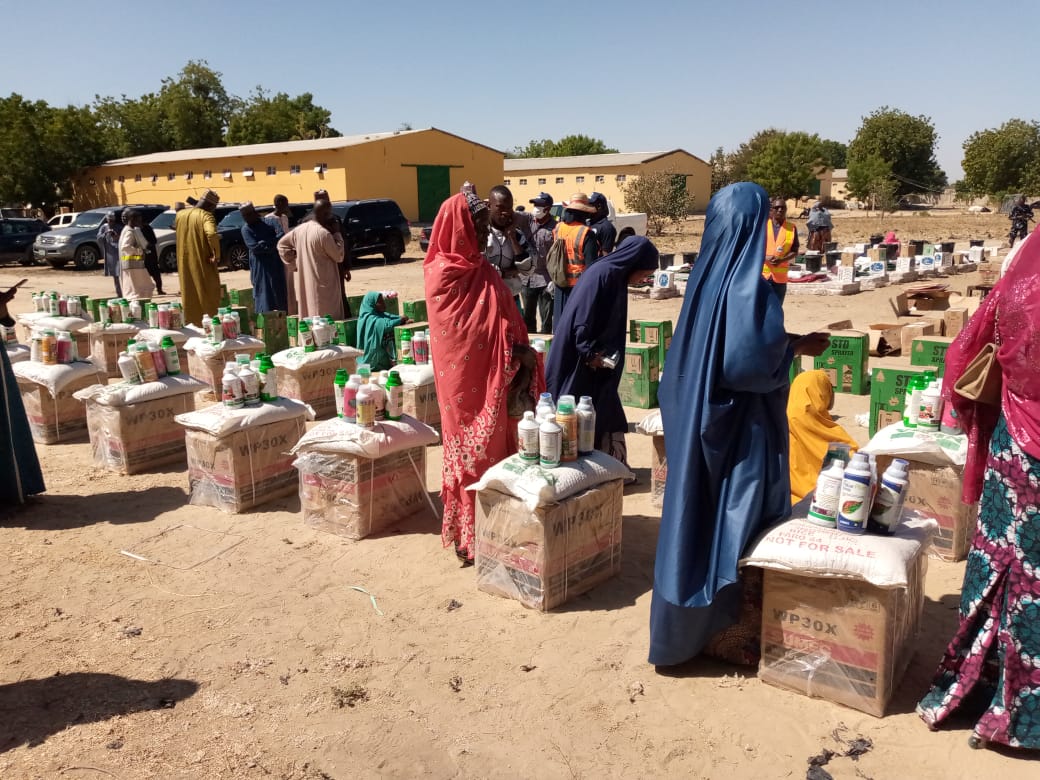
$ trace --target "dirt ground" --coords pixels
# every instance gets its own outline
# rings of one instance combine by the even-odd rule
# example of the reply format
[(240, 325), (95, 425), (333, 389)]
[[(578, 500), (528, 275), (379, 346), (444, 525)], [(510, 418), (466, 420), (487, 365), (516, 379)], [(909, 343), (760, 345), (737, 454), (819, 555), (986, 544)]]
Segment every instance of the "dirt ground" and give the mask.
[[(659, 513), (649, 501), (650, 439), (633, 433), (628, 442), (639, 483), (626, 492), (622, 575), (547, 615), (475, 590), (473, 573), (440, 546), (438, 520), (426, 513), (381, 536), (353, 542), (303, 526), (297, 497), (281, 499), (242, 516), (187, 505), (185, 469), (171, 466), (128, 478), (94, 467), (87, 442), (38, 447), (49, 490), (23, 510), (0, 509), (0, 544), (7, 562), (0, 575), (0, 778), (277, 778), (285, 780), (396, 777), (596, 778), (601, 777), (802, 778), (810, 756), (838, 747), (834, 734), (869, 738), (874, 747), (857, 761), (835, 758), (826, 768), (837, 779), (1035, 777), (1038, 765), (1027, 756), (968, 748), (969, 722), (932, 734), (913, 712), (954, 629), (963, 565), (931, 560), (922, 636), (887, 717), (881, 719), (763, 685), (752, 670), (697, 660), (675, 676), (660, 676), (646, 663), (650, 595)], [(892, 288), (842, 298), (788, 297), (789, 330), (806, 330), (846, 317), (863, 326), (885, 315)], [(1007, 226), (1003, 217), (917, 217), (888, 221), (906, 238), (998, 238)], [(353, 290), (394, 288), (408, 298), (422, 295), (421, 261), (414, 244), (405, 260), (393, 266), (365, 265), (355, 272)], [(0, 287), (28, 275), (27, 291), (52, 288), (94, 295), (112, 289), (101, 274), (0, 268)], [(677, 319), (681, 301), (630, 300), (630, 316)], [(877, 220), (837, 215), (835, 237), (844, 242), (880, 230)], [(867, 409), (867, 397), (840, 396), (835, 411), (858, 440), (868, 435), (852, 418)], [(704, 222), (693, 220), (661, 243), (668, 250), (695, 248)], [(440, 448), (430, 449), (430, 490), (439, 489)], [(248, 286), (246, 272), (225, 274), (229, 286)], [(952, 287), (963, 290), (975, 275), (953, 276)], [(159, 563), (139, 561), (120, 552), (140, 554)], [(647, 414), (632, 408), (632, 423)], [(28, 308), (23, 293), (15, 310)]]

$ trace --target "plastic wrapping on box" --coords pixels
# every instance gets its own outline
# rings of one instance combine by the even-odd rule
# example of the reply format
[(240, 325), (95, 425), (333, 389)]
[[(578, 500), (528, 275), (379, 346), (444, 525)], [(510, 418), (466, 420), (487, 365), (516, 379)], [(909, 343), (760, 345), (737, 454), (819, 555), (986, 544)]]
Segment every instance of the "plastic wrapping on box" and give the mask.
[(815, 698), (823, 698), (881, 718), (913, 654), (924, 602), (923, 590), (928, 557), (922, 551), (908, 563), (906, 588), (881, 588), (859, 580), (830, 579), (766, 570), (764, 579), (761, 658), (758, 675), (762, 681)]
[(379, 420), (370, 428), (357, 425), (338, 418), (325, 421), (313, 427), (301, 438), (293, 452), (318, 451), (361, 456), (367, 458), (381, 458), (403, 450), (437, 444), (440, 438), (433, 428), (405, 415), (399, 420)]
[(125, 405), (107, 405), (94, 400), (86, 400), (87, 425), (94, 462), (103, 467), (126, 474), (133, 474), (161, 465), (185, 461), (185, 429), (175, 421), (175, 415), (194, 410), (194, 394), (190, 391)]
[(294, 348), (280, 352), (271, 357), (276, 368), (278, 391), (281, 396), (298, 400), (308, 404), (313, 408), (315, 417), (319, 419), (331, 417), (336, 414), (335, 387), (334, 381), (338, 369), (344, 369), (349, 373), (354, 373), (360, 351), (351, 347), (331, 346), (307, 353), (301, 348)]
[(117, 378), (121, 376), (118, 364), (119, 353), (126, 350), (128, 339), (135, 336), (138, 332), (136, 325), (121, 323), (94, 323), (87, 328), (87, 334), (90, 347), (90, 359), (100, 370), (105, 371), (109, 378)]
[(525, 607), (547, 611), (590, 589), (620, 572), (621, 562), (623, 479), (615, 479), (569, 497), (556, 504), (540, 506), (532, 511), (523, 500), (492, 489), (481, 490), (476, 497), (475, 559), (478, 589), (520, 601)]
[(413, 384), (405, 382), (403, 386), (403, 409), (404, 413), (433, 427), (439, 429), (441, 422), (441, 414), (436, 391), (435, 383), (421, 384)]
[(305, 523), (317, 529), (356, 540), (393, 526), (418, 513), (427, 513), (435, 523), (437, 515), (432, 509), (426, 486), (425, 447), (416, 447), (398, 451), (380, 458), (371, 458), (340, 452), (306, 451), (300, 453), (293, 463), (299, 474), (299, 495)]
[(662, 508), (667, 478), (667, 460), (665, 444), (665, 436), (656, 434), (652, 439), (651, 482), (651, 505), (658, 508)]
[(9, 360), (12, 364), (30, 360), (31, 352), (30, 348), (24, 345), (18, 344), (16, 345), (8, 345), (6, 349)]
[(223, 374), (226, 362), (235, 362), (235, 354), (247, 354), (251, 357), (263, 350), (263, 342), (248, 336), (233, 340), (227, 340), (221, 343), (226, 347), (218, 350), (211, 345), (197, 338), (188, 339), (185, 348), (187, 356), (187, 369), (189, 374), (209, 385), (209, 389), (200, 395), (205, 400), (219, 400)]
[(518, 498), (531, 510), (544, 506), (555, 504), (573, 495), (606, 482), (628, 479), (633, 476), (626, 465), (599, 450), (580, 457), (576, 461), (564, 462), (553, 468), (543, 468), (539, 464), (525, 461), (516, 454), (490, 467), (474, 485), (467, 486), (467, 490), (482, 491), (488, 489), (499, 491)]
[(90, 364), (72, 364), (78, 366), (89, 366), (89, 370), (60, 376), (60, 390), (53, 391), (45, 384), (29, 377), (39, 375), (36, 371), (24, 375), (18, 371), (26, 366), (50, 369), (68, 368), (65, 366), (44, 366), (24, 361), (13, 366), (33, 439), (38, 443), (51, 444), (76, 438), (87, 432), (86, 410), (83, 402), (74, 397), (75, 392), (94, 384), (107, 382), (107, 378)]

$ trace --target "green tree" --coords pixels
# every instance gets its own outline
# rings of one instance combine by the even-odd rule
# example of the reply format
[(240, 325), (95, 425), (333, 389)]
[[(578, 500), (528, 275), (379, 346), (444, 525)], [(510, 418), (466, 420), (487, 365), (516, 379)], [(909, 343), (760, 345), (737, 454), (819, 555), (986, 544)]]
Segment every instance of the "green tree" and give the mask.
[(743, 143), (729, 156), (728, 164), (729, 182), (736, 182), (745, 181), (749, 179), (748, 167), (752, 159), (763, 150), (768, 143), (775, 137), (782, 134), (781, 130), (774, 128), (767, 128), (756, 133), (749, 139)]
[(774, 135), (749, 159), (747, 167), (747, 178), (759, 184), (773, 197), (791, 198), (811, 194), (818, 174), (824, 167), (822, 142), (818, 135), (799, 132), (781, 132)]
[(695, 209), (696, 195), (686, 187), (686, 176), (671, 169), (661, 171), (654, 171), (643, 174), (621, 186), (628, 211), (647, 213), (648, 233), (652, 235), (660, 235), (667, 223), (677, 224)]
[(936, 133), (930, 118), (925, 116), (912, 116), (900, 110), (884, 106), (864, 117), (860, 128), (848, 148), (848, 165), (850, 172), (855, 162), (862, 163), (871, 157), (879, 157), (890, 165), (891, 175), (896, 180), (896, 194), (901, 195), (912, 191), (929, 190), (935, 191), (946, 185), (946, 174), (940, 169), (935, 158)]
[(125, 94), (119, 98), (95, 96), (93, 110), (104, 135), (108, 158), (125, 157), (164, 151), (172, 149), (172, 143), (162, 111), (159, 97), (154, 93), (148, 93), (138, 98), (128, 98)]
[(823, 161), (829, 168), (838, 169), (847, 167), (847, 155), (848, 149), (847, 145), (838, 141), (827, 139), (821, 140), (822, 154)]
[(714, 151), (709, 160), (709, 164), (711, 167), (711, 194), (713, 195), (733, 181), (730, 174), (730, 159), (721, 146)]
[(618, 153), (617, 149), (607, 147), (603, 141), (582, 134), (565, 136), (557, 141), (546, 139), (530, 141), (524, 148), (516, 147), (514, 157), (528, 158), (578, 156), (613, 153)]
[(224, 137), (234, 106), (221, 81), (221, 74), (209, 68), (204, 60), (190, 60), (175, 79), (170, 77), (163, 79), (159, 97), (160, 108), (172, 150), (212, 147), (223, 145)]
[(879, 155), (875, 154), (864, 157), (855, 157), (849, 162), (847, 184), (849, 193), (860, 200), (870, 202), (872, 208), (884, 211), (892, 209), (898, 189), (897, 183), (893, 178), (891, 164)]
[(340, 136), (339, 132), (330, 126), (331, 112), (320, 106), (314, 105), (312, 93), (304, 93), (292, 98), (286, 93), (278, 93), (272, 96), (259, 85), (249, 98), (241, 102), (229, 121), (225, 140), (228, 145), (254, 144), (296, 140), (305, 140)]
[(998, 128), (980, 131), (973, 134), (965, 141), (963, 162), (964, 179), (957, 184), (958, 192), (971, 196), (983, 195), (1001, 198), (1008, 194), (1031, 190), (1040, 172), (1040, 123), (1011, 119)]

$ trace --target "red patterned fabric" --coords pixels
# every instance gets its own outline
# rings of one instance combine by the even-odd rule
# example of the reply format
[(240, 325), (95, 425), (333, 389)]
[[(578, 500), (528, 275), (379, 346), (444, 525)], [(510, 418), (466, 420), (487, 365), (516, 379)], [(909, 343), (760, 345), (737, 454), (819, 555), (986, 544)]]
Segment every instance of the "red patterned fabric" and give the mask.
[[(507, 394), (518, 368), (514, 345), (529, 345), (526, 328), (513, 297), (495, 269), (485, 260), (478, 246), (473, 221), (464, 195), (457, 194), (443, 203), (434, 223), (424, 267), (426, 298), (437, 396), (441, 409), (443, 451), (442, 496), (444, 507), (442, 539), (445, 546), (452, 544), (472, 558), (475, 512), (474, 494), (464, 490), (491, 466), (518, 450), (516, 423), (507, 414)], [(529, 390), (535, 399), (545, 385), (541, 372), (536, 371)]]

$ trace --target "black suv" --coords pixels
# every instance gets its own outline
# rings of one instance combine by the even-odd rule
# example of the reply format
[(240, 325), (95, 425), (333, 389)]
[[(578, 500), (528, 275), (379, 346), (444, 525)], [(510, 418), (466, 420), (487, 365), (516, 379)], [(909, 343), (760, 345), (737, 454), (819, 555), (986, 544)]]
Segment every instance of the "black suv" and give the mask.
[(396, 202), (389, 199), (371, 199), (373, 200), (340, 201), (332, 203), (333, 212), (342, 221), (348, 255), (353, 259), (361, 257), (382, 254), (386, 262), (395, 262), (400, 260), (411, 237), (410, 226)]
[[(221, 242), (221, 257), (227, 264), (228, 270), (240, 270), (248, 268), (248, 252), (241, 235), (241, 228), (245, 224), (244, 219), (236, 206), (234, 210), (219, 219), (217, 227)], [(290, 203), (288, 207), (290, 212), (290, 225), (294, 226), (313, 208), (311, 203)], [(273, 205), (255, 207), (262, 217), (271, 213), (274, 209)]]
[(0, 262), (16, 261), (25, 267), (35, 264), (33, 253), (33, 244), (37, 235), (49, 231), (49, 226), (41, 220), (29, 218), (0, 218)]

